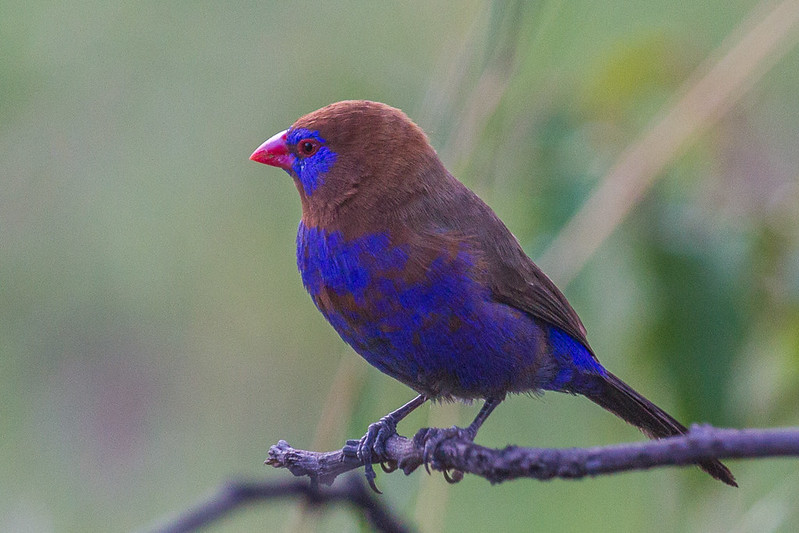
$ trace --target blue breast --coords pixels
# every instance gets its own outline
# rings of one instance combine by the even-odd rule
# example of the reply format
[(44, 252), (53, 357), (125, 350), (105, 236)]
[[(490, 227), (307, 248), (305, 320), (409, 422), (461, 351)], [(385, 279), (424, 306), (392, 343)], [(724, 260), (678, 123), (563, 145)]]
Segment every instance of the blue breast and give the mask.
[(418, 265), (413, 251), (408, 244), (394, 243), (388, 232), (369, 234), (347, 241), (340, 232), (307, 227), (301, 222), (297, 238), (297, 261), (304, 285), (317, 306), (341, 337), (371, 364), (420, 392), (432, 395), (472, 398), (541, 389), (565, 389), (582, 367), (594, 361), (585, 348), (561, 331), (536, 320), (523, 312), (493, 300), (488, 289), (476, 280), (474, 256), (465, 248), (430, 259), (426, 264)]

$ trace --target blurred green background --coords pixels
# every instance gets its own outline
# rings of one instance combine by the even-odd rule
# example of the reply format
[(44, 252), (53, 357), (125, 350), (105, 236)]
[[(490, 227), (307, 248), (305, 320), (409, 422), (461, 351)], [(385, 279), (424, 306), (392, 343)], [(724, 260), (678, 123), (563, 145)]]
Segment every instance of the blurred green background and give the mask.
[[(412, 391), (371, 369), (340, 341), (305, 295), (293, 258), (299, 199), (287, 174), (247, 161), (252, 149), (301, 115), (334, 101), (353, 98), (380, 100), (403, 109), (426, 130), (448, 167), (498, 212), (534, 259), (540, 256), (618, 158), (673, 101), (683, 81), (734, 31), (758, 4), (743, 2), (421, 2), (259, 2), (213, 3), (24, 2), (5, 0), (0, 12), (0, 531), (124, 531), (151, 526), (168, 514), (185, 510), (230, 477), (281, 479), (290, 475), (262, 465), (269, 446), (281, 438), (300, 448), (333, 449), (364, 432), (367, 425), (413, 396)], [(672, 162), (565, 291), (582, 318), (604, 365), (683, 421), (738, 427), (799, 426), (799, 51), (793, 48)], [(474, 476), (450, 487), (439, 474), (378, 475), (385, 501), (423, 531), (799, 531), (799, 471), (795, 458), (729, 462), (742, 487), (734, 491), (693, 469), (664, 469), (575, 482), (517, 481), (494, 487)], [(638, 432), (584, 399), (550, 393), (542, 398), (512, 397), (486, 422), (477, 442), (487, 445), (584, 446), (639, 440)], [(210, 531), (357, 531), (361, 526), (346, 508), (304, 516), (292, 502), (248, 507)], [(424, 425), (466, 423), (479, 406), (423, 407), (399, 427), (408, 436)]]

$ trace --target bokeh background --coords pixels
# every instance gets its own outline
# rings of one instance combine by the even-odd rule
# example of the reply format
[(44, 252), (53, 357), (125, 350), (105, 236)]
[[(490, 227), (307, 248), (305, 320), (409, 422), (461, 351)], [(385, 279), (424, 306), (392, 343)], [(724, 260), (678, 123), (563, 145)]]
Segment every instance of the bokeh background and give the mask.
[[(701, 74), (742, 38), (749, 17), (759, 20), (778, 6), (773, 2), (707, 0), (703, 2), (366, 2), (4, 2), (0, 10), (0, 531), (126, 531), (149, 526), (196, 503), (228, 478), (281, 479), (290, 475), (262, 465), (269, 445), (282, 438), (301, 448), (335, 449), (414, 394), (366, 365), (335, 335), (307, 298), (295, 268), (294, 240), (300, 200), (287, 174), (247, 160), (254, 147), (301, 115), (336, 100), (365, 97), (399, 106), (425, 128), (448, 167), (497, 211), (533, 258), (542, 257), (628, 148), (644, 137), (678, 101), (697, 68)], [(594, 348), (607, 367), (684, 421), (739, 427), (799, 426), (799, 60), (795, 30), (751, 69), (752, 73), (714, 120), (704, 119), (591, 257), (575, 266), (552, 260), (546, 266), (584, 319)], [(518, 481), (497, 486), (472, 476), (450, 487), (439, 474), (378, 475), (385, 501), (422, 531), (799, 531), (799, 465), (795, 458), (729, 462), (742, 487), (733, 491), (691, 468), (657, 470), (575, 482)], [(584, 446), (639, 440), (638, 432), (584, 399), (551, 393), (541, 398), (512, 397), (487, 421), (477, 441), (487, 445)], [(253, 506), (210, 528), (214, 531), (356, 531), (363, 526), (346, 508), (307, 514), (293, 502)], [(444, 405), (421, 409), (399, 426), (406, 435), (425, 425), (467, 423), (479, 407)]]

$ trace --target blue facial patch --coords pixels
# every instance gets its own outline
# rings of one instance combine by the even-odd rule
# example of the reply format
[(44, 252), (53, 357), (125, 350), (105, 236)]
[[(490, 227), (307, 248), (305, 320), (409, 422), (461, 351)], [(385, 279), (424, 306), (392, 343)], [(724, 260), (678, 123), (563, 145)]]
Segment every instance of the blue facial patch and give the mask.
[(289, 130), (287, 137), (287, 145), (294, 146), (302, 140), (309, 138), (314, 139), (319, 142), (321, 146), (316, 153), (309, 157), (304, 157), (296, 156), (292, 165), (292, 169), (300, 181), (306, 195), (311, 196), (313, 193), (324, 181), (323, 177), (332, 167), (338, 155), (325, 145), (326, 141), (321, 137), (317, 131), (311, 131), (304, 128)]

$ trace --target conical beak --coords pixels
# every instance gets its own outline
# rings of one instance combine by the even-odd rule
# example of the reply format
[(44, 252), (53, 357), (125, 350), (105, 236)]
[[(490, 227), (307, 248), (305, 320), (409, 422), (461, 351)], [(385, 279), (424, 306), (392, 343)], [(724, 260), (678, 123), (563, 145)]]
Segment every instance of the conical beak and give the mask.
[(282, 168), (286, 170), (290, 170), (295, 156), (289, 151), (287, 143), (287, 129), (273, 136), (257, 148), (250, 157), (251, 160), (265, 164)]

